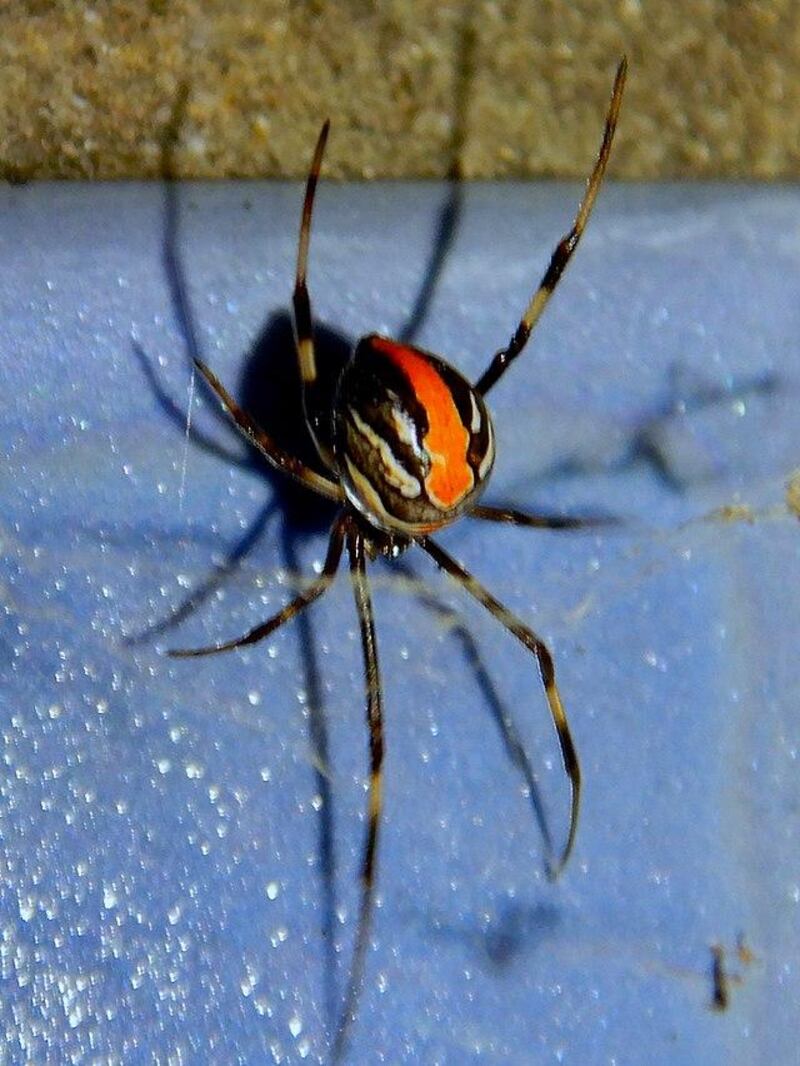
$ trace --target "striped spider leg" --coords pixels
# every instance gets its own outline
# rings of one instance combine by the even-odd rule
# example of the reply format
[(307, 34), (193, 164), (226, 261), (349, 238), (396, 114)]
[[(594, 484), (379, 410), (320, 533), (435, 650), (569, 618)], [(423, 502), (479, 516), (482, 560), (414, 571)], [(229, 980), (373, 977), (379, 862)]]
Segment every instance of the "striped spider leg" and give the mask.
[(197, 359), (196, 365), (239, 429), (276, 468), (290, 475), (311, 490), (343, 505), (332, 527), (326, 560), (320, 577), (273, 616), (239, 638), (196, 649), (169, 652), (178, 657), (210, 655), (257, 642), (290, 620), (330, 588), (346, 546), (364, 659), (370, 762), (367, 823), (362, 853), (360, 903), (352, 957), (341, 1013), (333, 1040), (333, 1062), (343, 1059), (357, 1008), (373, 911), (382, 798), (383, 729), (382, 700), (376, 639), (366, 562), (378, 556), (396, 557), (415, 542), (535, 656), (571, 790), (569, 831), (562, 852), (555, 857), (545, 833), (546, 867), (555, 878), (571, 854), (577, 830), (581, 782), (579, 762), (556, 682), (552, 657), (542, 640), (431, 539), (430, 534), (467, 514), (482, 520), (551, 529), (589, 527), (613, 521), (602, 517), (580, 519), (478, 505), (495, 458), (494, 431), (484, 397), (524, 347), (583, 233), (605, 171), (624, 89), (626, 59), (618, 67), (600, 151), (573, 226), (556, 247), (549, 266), (508, 345), (499, 351), (475, 386), (445, 361), (419, 348), (372, 333), (359, 340), (339, 378), (332, 406), (319, 382), (307, 279), (307, 264), (314, 199), (330, 125), (326, 120), (319, 135), (307, 181), (301, 221), (293, 302), (295, 335), (305, 418), (327, 475), (319, 474), (280, 448), (232, 398), (211, 370)]
[(604, 176), (619, 115), (627, 72), (627, 58), (623, 57), (618, 66), (605, 122), (603, 138), (600, 149), (572, 227), (557, 244), (544, 275), (507, 346), (498, 351), (474, 387), (484, 397), (524, 348), (579, 242), (588, 221)]

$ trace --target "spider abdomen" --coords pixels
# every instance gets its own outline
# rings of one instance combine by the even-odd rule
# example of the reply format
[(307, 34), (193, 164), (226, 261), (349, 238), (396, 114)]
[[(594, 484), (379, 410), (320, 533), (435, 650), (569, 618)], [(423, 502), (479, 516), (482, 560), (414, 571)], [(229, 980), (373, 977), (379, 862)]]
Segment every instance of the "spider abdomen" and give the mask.
[(494, 438), (490, 416), (481, 395), (451, 365), (425, 351), (371, 334), (360, 341), (340, 380), (334, 412), (336, 461), (345, 492), (355, 507), (379, 528), (418, 536), (451, 522), (475, 502), (491, 470), (494, 458)]

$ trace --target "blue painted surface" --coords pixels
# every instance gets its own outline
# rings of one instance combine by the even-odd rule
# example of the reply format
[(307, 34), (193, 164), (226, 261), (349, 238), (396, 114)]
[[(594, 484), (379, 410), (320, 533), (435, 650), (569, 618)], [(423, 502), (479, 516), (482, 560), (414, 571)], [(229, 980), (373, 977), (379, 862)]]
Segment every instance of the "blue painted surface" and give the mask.
[[(800, 526), (784, 509), (785, 481), (800, 462), (798, 391), (800, 192), (783, 187), (609, 187), (528, 353), (491, 394), (500, 454), (487, 501), (622, 514), (636, 520), (625, 531), (554, 535), (462, 522), (440, 540), (550, 643), (585, 771), (585, 799), (575, 856), (558, 884), (548, 884), (529, 803), (452, 622), (418, 602), (420, 588), (456, 608), (529, 748), (556, 839), (566, 830), (567, 793), (534, 665), (497, 624), (441, 579), (421, 554), (408, 557), (420, 584), (379, 562), (372, 570), (386, 700), (386, 803), (378, 906), (351, 1062), (711, 1064), (797, 1061), (794, 1019), (800, 995), (800, 868), (798, 842)], [(365, 798), (366, 738), (357, 629), (346, 576), (308, 618), (247, 652), (190, 662), (169, 661), (159, 650), (235, 636), (276, 609), (324, 557), (326, 512), (305, 511), (253, 462), (206, 395), (193, 415), (193, 432), (215, 440), (239, 465), (184, 439), (189, 367), (162, 260), (163, 191), (156, 187), (39, 185), (0, 191), (0, 540), (0, 962), (3, 1062), (323, 1062), (350, 959)], [(238, 184), (181, 188), (181, 252), (203, 356), (232, 389), (281, 413), (294, 409), (274, 364), (293, 359), (284, 318), (292, 281), (299, 187)], [(468, 188), (459, 227), (417, 340), (475, 377), (510, 332), (577, 200), (576, 187), (503, 185)], [(311, 286), (318, 318), (344, 337), (402, 328), (430, 254), (444, 189), (426, 186), (322, 187), (312, 248)], [(241, 540), (254, 542), (238, 568), (176, 627), (142, 634), (181, 603)], [(711, 944), (722, 943), (733, 982), (727, 1012), (711, 1011)], [(759, 511), (756, 522), (691, 521), (738, 500)], [(752, 963), (736, 959), (737, 936), (754, 952)]]

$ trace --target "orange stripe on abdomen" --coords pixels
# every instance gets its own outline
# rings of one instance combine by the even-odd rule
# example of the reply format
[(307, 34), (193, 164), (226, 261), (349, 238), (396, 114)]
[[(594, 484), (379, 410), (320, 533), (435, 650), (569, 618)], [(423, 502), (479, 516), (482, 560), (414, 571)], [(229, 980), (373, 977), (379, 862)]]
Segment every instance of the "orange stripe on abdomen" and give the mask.
[(407, 347), (375, 336), (371, 342), (403, 372), (417, 400), (425, 410), (428, 421), (428, 429), (424, 437), (424, 445), (431, 462), (431, 468), (425, 480), (425, 487), (432, 502), (445, 510), (455, 507), (474, 487), (474, 474), (467, 461), (470, 433), (463, 423), (450, 390), (430, 361), (422, 355)]

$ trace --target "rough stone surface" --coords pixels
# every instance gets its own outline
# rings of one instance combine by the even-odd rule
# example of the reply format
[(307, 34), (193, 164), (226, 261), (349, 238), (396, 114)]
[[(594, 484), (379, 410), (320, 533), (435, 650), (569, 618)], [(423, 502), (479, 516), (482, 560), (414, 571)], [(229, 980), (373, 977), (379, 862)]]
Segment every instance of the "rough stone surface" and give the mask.
[(190, 96), (175, 158), (177, 173), (186, 177), (297, 176), (304, 174), (316, 131), (326, 114), (335, 121), (326, 172), (350, 178), (444, 176), (457, 158), (466, 177), (585, 175), (595, 153), (616, 59), (624, 52), (630, 57), (631, 75), (613, 168), (624, 177), (727, 176), (767, 178), (797, 176), (800, 157), (800, 9), (795, 0), (693, 0), (689, 3), (593, 0), (571, 2), (407, 0), (377, 4), (362, 0), (323, 0), (293, 4), (271, 0), (171, 0), (110, 0), (106, 3), (26, 1), (0, 7), (0, 173), (13, 180), (34, 177), (153, 177), (160, 171), (160, 145), (180, 84), (187, 84)]

